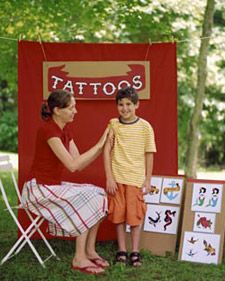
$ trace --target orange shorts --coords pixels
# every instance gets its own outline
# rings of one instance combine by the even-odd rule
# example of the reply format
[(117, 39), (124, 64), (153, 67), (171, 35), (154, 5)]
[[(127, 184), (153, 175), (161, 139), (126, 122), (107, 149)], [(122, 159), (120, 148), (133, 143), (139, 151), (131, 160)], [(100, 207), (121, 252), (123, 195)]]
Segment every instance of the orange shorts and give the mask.
[(144, 201), (143, 194), (141, 189), (137, 187), (123, 184), (117, 184), (118, 189), (114, 195), (109, 195), (109, 209), (108, 218), (111, 222), (116, 224), (125, 223), (129, 224), (131, 226), (137, 226), (142, 224), (147, 208), (147, 207)]

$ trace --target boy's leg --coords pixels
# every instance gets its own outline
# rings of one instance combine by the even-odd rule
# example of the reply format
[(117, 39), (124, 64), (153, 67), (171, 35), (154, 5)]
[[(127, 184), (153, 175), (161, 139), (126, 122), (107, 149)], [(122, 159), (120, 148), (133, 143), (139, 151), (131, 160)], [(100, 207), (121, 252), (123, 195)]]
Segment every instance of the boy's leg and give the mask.
[(126, 253), (126, 239), (125, 224), (123, 223), (119, 224), (117, 224), (116, 227), (117, 234), (118, 246), (118, 251), (125, 251)]
[(139, 245), (140, 239), (141, 229), (141, 225), (137, 226), (131, 226), (131, 234), (132, 248), (132, 252), (139, 252)]
[(139, 246), (141, 230), (141, 225), (137, 226), (135, 226), (131, 227), (131, 235), (132, 247), (132, 251), (130, 255), (130, 263), (135, 267), (141, 266), (142, 263), (141, 262), (139, 250)]
[(131, 233), (132, 251), (130, 255), (130, 261), (133, 266), (139, 266), (141, 265), (139, 249), (139, 245), (141, 232), (141, 228), (144, 218), (146, 211), (146, 203), (145, 205), (143, 194), (141, 189), (134, 186), (127, 186), (126, 198), (127, 202), (127, 222), (131, 227)]
[(125, 229), (126, 225), (125, 223), (119, 223), (121, 224), (117, 224), (116, 227), (117, 234), (118, 250), (116, 256), (116, 262), (121, 262), (126, 264), (127, 263), (128, 255), (126, 249), (126, 233)]
[(117, 185), (118, 189), (116, 191), (114, 195), (109, 195), (109, 213), (108, 218), (112, 223), (116, 225), (118, 249), (116, 256), (116, 261), (119, 262), (125, 262), (127, 261), (126, 242), (125, 219), (126, 221), (125, 213), (126, 215), (126, 206), (125, 197), (126, 187), (122, 184), (117, 183)]

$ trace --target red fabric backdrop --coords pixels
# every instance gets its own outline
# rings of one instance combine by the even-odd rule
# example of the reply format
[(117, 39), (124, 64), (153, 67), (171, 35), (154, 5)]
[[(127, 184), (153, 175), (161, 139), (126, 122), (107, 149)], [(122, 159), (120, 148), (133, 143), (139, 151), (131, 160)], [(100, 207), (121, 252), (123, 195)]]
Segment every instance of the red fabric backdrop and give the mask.
[[(19, 117), (19, 185), (21, 189), (31, 165), (34, 152), (34, 146), (36, 134), (40, 121), (40, 112), (43, 96), (43, 78), (42, 63), (47, 59), (49, 61), (137, 61), (150, 60), (150, 88), (151, 98), (148, 100), (142, 100), (139, 108), (137, 114), (151, 123), (154, 129), (156, 138), (157, 150), (154, 162), (154, 175), (176, 175), (178, 166), (177, 161), (177, 80), (176, 57), (176, 43), (145, 44), (104, 44), (62, 43), (42, 43), (42, 47), (39, 42), (19, 41), (18, 58), (19, 62), (18, 71), (19, 94), (18, 95)], [(77, 107), (78, 113), (71, 127), (75, 141), (80, 151), (83, 152), (95, 143), (105, 128), (110, 118), (117, 116), (117, 112), (114, 100), (77, 100)], [(105, 178), (102, 157), (99, 157), (96, 161), (83, 171), (72, 174), (66, 173), (64, 178), (71, 181), (93, 183), (100, 186), (105, 186)], [(115, 238), (115, 231), (112, 224), (105, 220), (101, 225), (98, 237), (99, 240), (110, 240)], [(20, 221), (23, 225), (27, 225), (27, 219), (24, 213), (20, 211), (19, 216)]]

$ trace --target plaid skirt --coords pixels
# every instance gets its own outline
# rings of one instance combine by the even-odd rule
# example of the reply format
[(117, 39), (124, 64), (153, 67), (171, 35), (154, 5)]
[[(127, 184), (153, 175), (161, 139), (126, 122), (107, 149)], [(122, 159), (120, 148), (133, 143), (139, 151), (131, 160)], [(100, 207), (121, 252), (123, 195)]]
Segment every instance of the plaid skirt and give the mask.
[(37, 184), (35, 179), (32, 180), (25, 183), (22, 192), (22, 203), (24, 207), (28, 209), (33, 213), (37, 215), (40, 215), (48, 221), (48, 231), (51, 235), (58, 236), (69, 237), (78, 236), (96, 224), (100, 220), (107, 215), (108, 207), (107, 197), (104, 189), (90, 184), (79, 184), (66, 182), (62, 182), (61, 185), (49, 185)]

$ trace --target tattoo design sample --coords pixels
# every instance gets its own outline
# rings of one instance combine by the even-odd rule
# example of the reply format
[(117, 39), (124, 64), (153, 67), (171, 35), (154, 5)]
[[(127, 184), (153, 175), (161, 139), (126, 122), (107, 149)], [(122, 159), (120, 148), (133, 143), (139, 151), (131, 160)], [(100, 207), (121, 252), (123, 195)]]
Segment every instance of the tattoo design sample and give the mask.
[(161, 222), (161, 215), (160, 217), (161, 211), (160, 213), (156, 211), (157, 212), (155, 212), (157, 216), (154, 220), (152, 217), (148, 216), (149, 222), (150, 224), (154, 225), (155, 228), (157, 224), (157, 223)]
[(196, 200), (195, 204), (194, 205), (194, 206), (198, 205), (196, 206), (203, 206), (205, 201), (205, 197), (206, 189), (205, 187), (201, 187), (199, 191), (199, 195), (197, 199)]
[(202, 231), (200, 232), (214, 233), (216, 222), (216, 214), (214, 213), (199, 212), (195, 212), (195, 216), (193, 226), (193, 231), (198, 231), (196, 232)]
[(215, 186), (215, 184), (206, 184), (196, 183), (193, 185), (192, 204), (192, 211), (201, 211), (208, 212), (219, 213), (221, 209), (222, 195), (222, 190), (223, 185), (219, 184)]
[(197, 222), (197, 226), (202, 226), (203, 228), (207, 228), (211, 229), (212, 222), (209, 218), (209, 220), (205, 217), (200, 217), (198, 221)]
[(166, 230), (169, 225), (172, 224), (173, 220), (172, 221), (172, 216), (174, 217), (176, 213), (176, 211), (166, 210), (165, 212), (165, 216), (164, 220), (166, 223), (164, 226), (164, 230)]
[(212, 255), (210, 256), (216, 255), (216, 251), (215, 248), (213, 248), (209, 242), (208, 244), (206, 240), (204, 240), (203, 243), (205, 247), (204, 249), (207, 253), (207, 255)]
[(198, 241), (198, 239), (194, 239), (193, 235), (190, 240), (187, 240), (189, 243), (194, 244)]
[(167, 234), (176, 234), (178, 222), (178, 220), (180, 208), (176, 206), (177, 207), (165, 205), (148, 204), (147, 207), (147, 211), (145, 216), (144, 225), (144, 231), (154, 232), (158, 232)]
[(218, 201), (219, 195), (219, 189), (217, 188), (213, 188), (212, 190), (212, 194), (210, 199), (209, 200), (208, 206), (207, 204), (206, 207), (210, 206), (212, 207), (216, 207)]
[(217, 264), (218, 262), (219, 257), (220, 241), (220, 235), (216, 234), (201, 233), (195, 232), (184, 232), (182, 249), (181, 250), (181, 260), (184, 260), (194, 262), (204, 263), (208, 264), (212, 263)]
[(157, 177), (153, 176), (151, 179), (150, 186), (151, 184), (151, 189), (149, 193), (146, 195), (144, 197), (146, 203), (152, 203), (159, 204), (161, 192), (163, 177)]
[(196, 255), (197, 253), (196, 251), (194, 254), (193, 249), (190, 249), (188, 253), (186, 254), (191, 257), (192, 257)]
[(165, 178), (164, 177), (162, 190), (161, 197), (160, 201), (164, 203), (175, 204), (180, 204), (181, 202), (183, 187), (183, 179), (181, 178)]
[(151, 195), (158, 194), (159, 192), (159, 188), (158, 188), (155, 186), (151, 186), (150, 196)]

